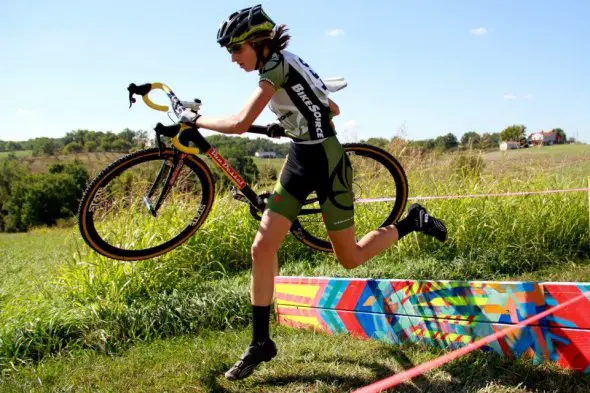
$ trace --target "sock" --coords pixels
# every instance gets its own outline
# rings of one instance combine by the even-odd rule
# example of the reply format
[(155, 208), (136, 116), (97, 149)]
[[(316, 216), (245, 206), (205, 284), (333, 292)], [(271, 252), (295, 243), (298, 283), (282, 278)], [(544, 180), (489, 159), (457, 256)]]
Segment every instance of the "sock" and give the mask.
[(398, 231), (398, 240), (417, 229), (417, 224), (415, 218), (411, 217), (408, 215), (407, 217), (402, 220), (394, 224)]
[(269, 330), (270, 318), (270, 310), (271, 306), (256, 306), (252, 305), (253, 315), (253, 331), (252, 344), (259, 342), (262, 342), (270, 340)]

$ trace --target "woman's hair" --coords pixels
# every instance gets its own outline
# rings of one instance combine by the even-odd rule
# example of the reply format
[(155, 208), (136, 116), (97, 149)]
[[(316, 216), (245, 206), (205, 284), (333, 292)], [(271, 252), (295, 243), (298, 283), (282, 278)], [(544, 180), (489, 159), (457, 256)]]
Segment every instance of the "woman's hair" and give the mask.
[(277, 28), (273, 37), (269, 45), (271, 51), (280, 51), (285, 49), (288, 45), (289, 41), (291, 37), (287, 33), (288, 29), (286, 25), (282, 24), (277, 27)]
[(250, 41), (255, 48), (260, 48), (260, 51), (264, 46), (269, 47), (270, 53), (277, 52), (285, 49), (288, 45), (289, 41), (291, 37), (287, 33), (288, 29), (286, 25), (281, 24), (274, 30), (270, 36), (267, 33), (251, 40)]

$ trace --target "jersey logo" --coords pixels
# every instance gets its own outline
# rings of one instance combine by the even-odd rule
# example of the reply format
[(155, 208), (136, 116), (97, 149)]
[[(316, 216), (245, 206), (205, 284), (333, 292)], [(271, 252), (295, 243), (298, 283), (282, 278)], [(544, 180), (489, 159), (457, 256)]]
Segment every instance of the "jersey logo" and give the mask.
[(322, 117), (321, 108), (317, 105), (315, 105), (305, 93), (305, 88), (299, 83), (290, 88), (299, 96), (299, 98), (303, 101), (307, 107), (313, 114), (314, 120), (315, 118), (314, 124), (315, 130), (318, 138), (324, 138), (324, 134), (322, 128)]

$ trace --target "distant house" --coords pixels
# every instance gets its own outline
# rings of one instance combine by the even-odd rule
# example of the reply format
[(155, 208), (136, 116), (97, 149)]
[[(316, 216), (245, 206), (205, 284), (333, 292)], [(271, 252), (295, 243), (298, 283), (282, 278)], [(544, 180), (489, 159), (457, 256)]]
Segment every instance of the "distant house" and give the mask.
[(504, 141), (500, 143), (500, 150), (503, 151), (509, 150), (516, 149), (520, 148), (520, 144), (519, 142), (511, 141)]
[(254, 155), (259, 158), (277, 158), (278, 156), (279, 155), (275, 152), (271, 152), (262, 151), (254, 153), (256, 154)]
[(565, 141), (561, 135), (555, 132), (551, 131), (539, 131), (541, 132), (533, 133), (529, 134), (528, 138), (531, 144), (536, 145), (551, 145), (561, 143), (565, 143)]

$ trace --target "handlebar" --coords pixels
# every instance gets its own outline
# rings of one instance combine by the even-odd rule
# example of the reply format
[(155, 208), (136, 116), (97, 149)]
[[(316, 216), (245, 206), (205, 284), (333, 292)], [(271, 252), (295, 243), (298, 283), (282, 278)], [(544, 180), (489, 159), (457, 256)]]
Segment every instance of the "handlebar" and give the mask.
[(270, 137), (282, 137), (286, 136), (284, 128), (277, 124), (272, 124), (268, 126), (253, 125), (249, 128), (247, 132), (250, 133), (261, 134)]
[[(131, 83), (128, 87), (130, 107), (136, 102), (134, 95), (140, 95), (146, 105), (153, 109), (166, 112), (169, 110), (169, 106), (155, 104), (149, 97), (150, 92), (157, 89), (163, 90), (169, 98), (175, 114), (179, 117), (184, 110), (188, 108), (198, 112), (202, 102), (198, 99), (194, 99), (194, 102), (179, 100), (170, 87), (163, 83), (157, 82), (138, 85)], [(158, 144), (160, 144), (159, 135), (163, 135), (172, 138), (174, 145), (178, 147), (178, 134), (187, 129), (196, 127), (183, 124), (177, 124), (168, 126), (158, 123), (154, 129), (158, 135)], [(285, 130), (278, 124), (272, 124), (268, 126), (252, 125), (247, 132), (265, 135), (271, 137), (280, 137), (285, 136)], [(187, 150), (187, 153), (189, 148), (180, 150)], [(194, 151), (189, 152), (194, 153)]]

